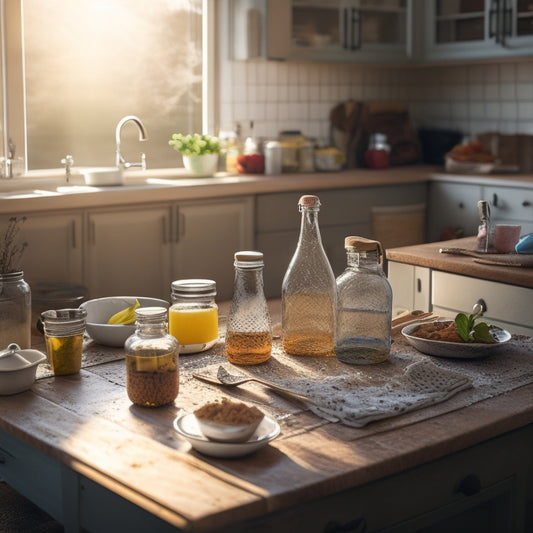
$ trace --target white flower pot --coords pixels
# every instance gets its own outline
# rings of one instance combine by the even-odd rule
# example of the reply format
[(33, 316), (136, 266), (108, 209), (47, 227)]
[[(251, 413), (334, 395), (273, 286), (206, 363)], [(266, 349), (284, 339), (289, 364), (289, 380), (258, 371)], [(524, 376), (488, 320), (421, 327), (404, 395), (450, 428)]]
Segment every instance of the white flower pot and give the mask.
[(197, 155), (194, 154), (190, 155), (183, 155), (183, 161), (185, 168), (198, 177), (204, 176), (205, 177), (214, 175), (218, 166), (218, 154), (209, 154)]

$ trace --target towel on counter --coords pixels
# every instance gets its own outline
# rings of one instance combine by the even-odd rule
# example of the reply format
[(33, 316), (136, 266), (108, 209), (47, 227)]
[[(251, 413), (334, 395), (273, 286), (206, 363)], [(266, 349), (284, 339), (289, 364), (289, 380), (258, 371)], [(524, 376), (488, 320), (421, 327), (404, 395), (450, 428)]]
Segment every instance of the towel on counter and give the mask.
[(344, 424), (354, 427), (362, 427), (374, 421), (395, 416), (445, 401), (459, 391), (472, 387), (471, 379), (459, 373), (439, 367), (429, 360), (423, 360), (408, 365), (402, 374), (381, 385), (371, 385), (361, 382), (355, 374), (340, 376), (325, 377), (321, 382), (310, 381), (302, 387), (301, 382), (299, 389), (307, 396), (318, 404), (309, 408), (318, 416), (329, 418), (334, 417)]

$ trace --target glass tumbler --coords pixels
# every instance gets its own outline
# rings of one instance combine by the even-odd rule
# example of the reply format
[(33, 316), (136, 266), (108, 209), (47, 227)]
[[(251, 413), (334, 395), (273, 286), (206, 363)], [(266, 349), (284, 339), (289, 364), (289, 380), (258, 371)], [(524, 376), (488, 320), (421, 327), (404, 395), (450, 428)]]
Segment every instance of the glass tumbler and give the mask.
[(48, 360), (55, 375), (65, 375), (78, 373), (81, 369), (83, 336), (85, 331), (86, 319), (86, 309), (68, 309), (48, 310), (41, 313), (41, 320), (43, 327), (46, 345)]

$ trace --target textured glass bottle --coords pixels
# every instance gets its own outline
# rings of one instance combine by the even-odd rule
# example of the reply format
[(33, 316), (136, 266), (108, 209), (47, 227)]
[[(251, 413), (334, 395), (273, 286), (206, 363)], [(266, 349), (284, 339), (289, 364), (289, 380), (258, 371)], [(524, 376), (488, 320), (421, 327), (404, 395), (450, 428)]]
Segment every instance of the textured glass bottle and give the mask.
[(340, 361), (352, 364), (366, 364), (377, 363), (387, 360), (390, 351), (391, 341), (392, 289), (381, 267), (382, 248), (380, 242), (360, 237), (349, 236), (344, 240), (347, 254), (347, 269), (337, 278), (338, 310), (336, 344), (336, 355)]
[(23, 279), (24, 274), (22, 271), (0, 274), (0, 349), (4, 348), (11, 343), (15, 343), (19, 345), (21, 349), (31, 348), (31, 292), (30, 287)]
[(228, 317), (226, 337), (226, 356), (231, 363), (238, 364), (255, 364), (264, 362), (270, 358), (272, 345), (271, 320), (263, 288), (263, 253), (254, 251), (243, 251), (235, 253), (235, 273), (233, 298)]
[(336, 288), (334, 275), (322, 244), (318, 222), (318, 214), (321, 205), (318, 196), (304, 195), (299, 199), (299, 209), (301, 213), (301, 227), (297, 247), (284, 277), (282, 285), (282, 344), (285, 352), (292, 355), (334, 356), (336, 304)]
[(202, 352), (212, 347), (218, 339), (218, 307), (215, 301), (216, 291), (216, 282), (208, 279), (185, 279), (172, 282), (171, 287), (171, 293), (172, 305), (169, 311), (169, 333), (177, 339), (180, 345), (180, 354), (188, 354)]
[(179, 390), (179, 345), (175, 338), (167, 333), (167, 310), (162, 307), (148, 307), (135, 309), (136, 321), (136, 332), (125, 341), (126, 381), (127, 393), (130, 400), (137, 405), (151, 407), (155, 407), (167, 404), (175, 400)]

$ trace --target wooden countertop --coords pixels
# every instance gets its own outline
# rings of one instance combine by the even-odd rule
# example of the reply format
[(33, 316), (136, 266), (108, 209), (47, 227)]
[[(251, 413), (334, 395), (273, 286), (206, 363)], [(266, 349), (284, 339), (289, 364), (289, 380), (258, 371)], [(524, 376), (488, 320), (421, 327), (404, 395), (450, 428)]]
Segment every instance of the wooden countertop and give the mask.
[(386, 250), (386, 256), (389, 261), (393, 261), (431, 268), (443, 271), (525, 287), (533, 288), (533, 268), (489, 265), (476, 263), (472, 257), (439, 253), (439, 249), (443, 247), (453, 247), (475, 249), (475, 236), (460, 239), (394, 248)]
[[(287, 417), (286, 404), (269, 405), (281, 420), (284, 416), (288, 421), (283, 428), (284, 435), (256, 454), (239, 459), (213, 459), (190, 451), (189, 444), (172, 430), (172, 420), (183, 409), (189, 412), (209, 398), (199, 398), (191, 374), (195, 369), (221, 362), (226, 358), (209, 353), (180, 357), (180, 391), (176, 404), (154, 410), (132, 407), (125, 392), (124, 361), (114, 361), (82, 369), (79, 375), (41, 379), (26, 393), (0, 398), (0, 428), (70, 468), (174, 525), (188, 530), (207, 531), (329, 496), (436, 459), (533, 422), (533, 384), (465, 407), (458, 412), (451, 412), (392, 430), (364, 431), (327, 422), (291, 405), (293, 416)], [(279, 316), (279, 301), (270, 303), (273, 316)], [(214, 396), (222, 393), (213, 387)]]

